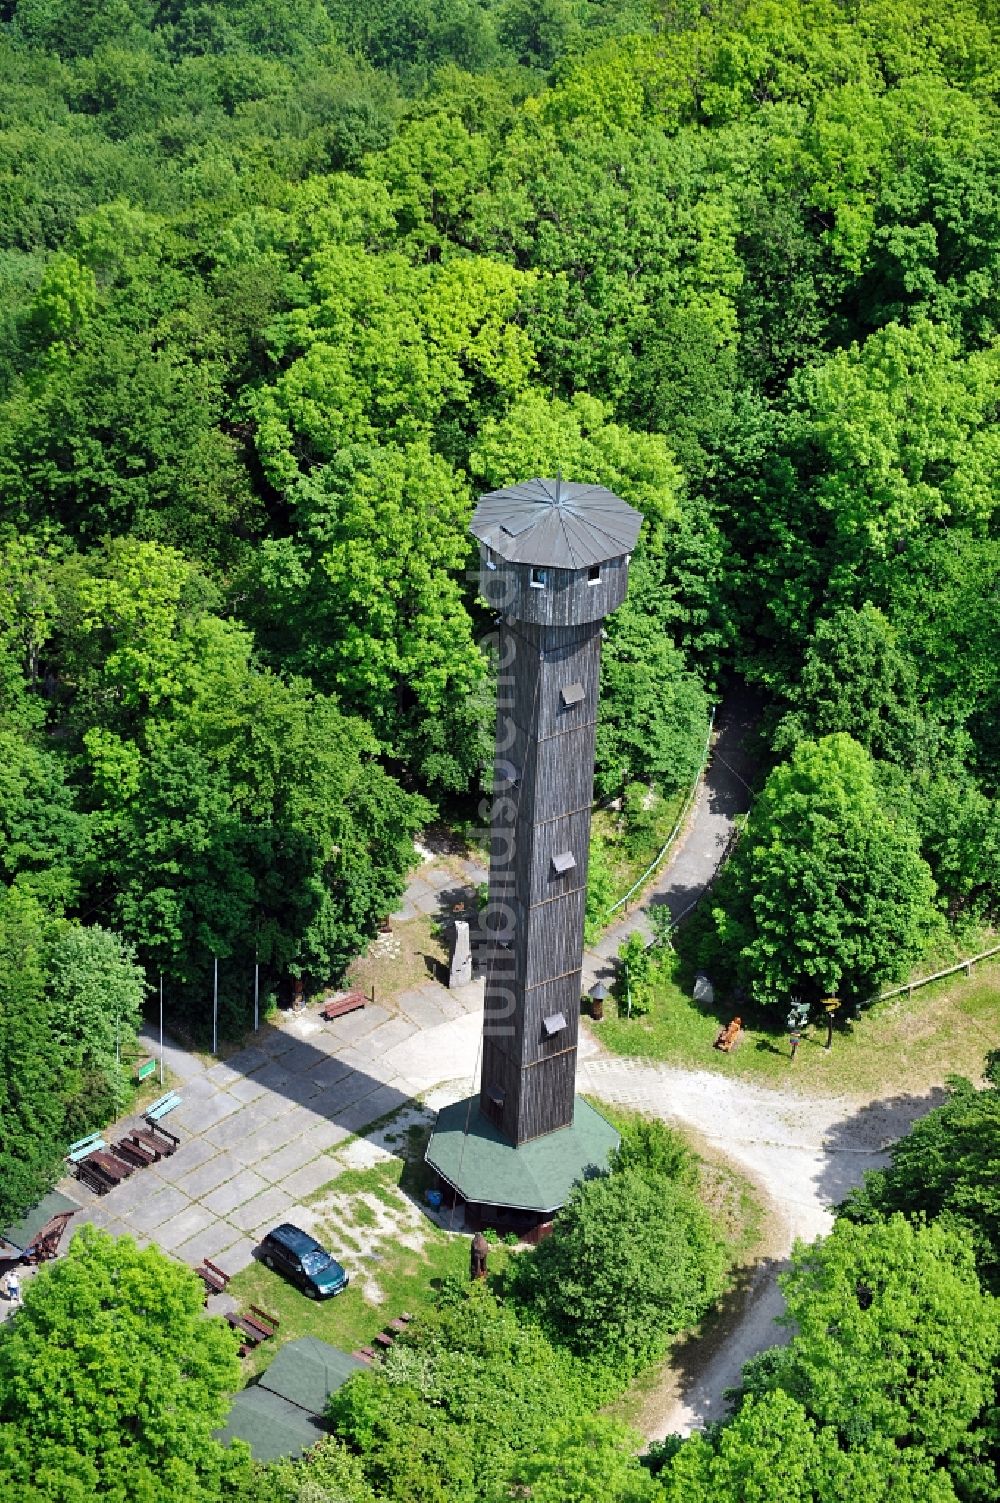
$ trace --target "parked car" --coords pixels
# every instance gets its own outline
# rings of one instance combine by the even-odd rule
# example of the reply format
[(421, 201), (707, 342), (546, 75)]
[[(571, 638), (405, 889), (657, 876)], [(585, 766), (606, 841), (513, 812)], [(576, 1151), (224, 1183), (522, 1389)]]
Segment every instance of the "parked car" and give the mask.
[(265, 1265), (282, 1273), (299, 1286), (309, 1298), (333, 1296), (342, 1292), (348, 1287), (349, 1278), (342, 1265), (309, 1234), (292, 1224), (284, 1223), (269, 1231), (261, 1241), (259, 1255)]

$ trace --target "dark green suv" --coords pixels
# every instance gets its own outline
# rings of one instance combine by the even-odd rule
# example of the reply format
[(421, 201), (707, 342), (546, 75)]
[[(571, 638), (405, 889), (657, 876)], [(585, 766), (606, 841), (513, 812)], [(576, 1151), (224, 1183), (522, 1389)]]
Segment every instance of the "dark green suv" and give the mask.
[(298, 1285), (309, 1298), (333, 1296), (344, 1291), (350, 1280), (341, 1264), (310, 1235), (292, 1224), (284, 1223), (271, 1230), (261, 1241), (259, 1256), (266, 1266), (280, 1271)]

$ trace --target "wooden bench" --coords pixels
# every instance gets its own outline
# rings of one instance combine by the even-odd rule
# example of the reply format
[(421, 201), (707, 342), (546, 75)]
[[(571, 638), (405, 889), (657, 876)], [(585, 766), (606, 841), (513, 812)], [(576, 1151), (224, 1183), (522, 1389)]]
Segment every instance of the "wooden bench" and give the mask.
[(398, 1333), (404, 1332), (407, 1329), (408, 1321), (402, 1317), (398, 1317), (388, 1322), (388, 1329)]
[(248, 1314), (231, 1313), (226, 1316), (231, 1327), (241, 1333), (244, 1338), (239, 1354), (244, 1355), (262, 1342), (274, 1336), (281, 1323), (278, 1319), (256, 1306), (250, 1305)]
[(374, 1338), (374, 1343), (385, 1349), (389, 1349), (393, 1344), (395, 1338), (383, 1332), (379, 1332)]
[(741, 1018), (737, 1016), (726, 1026), (720, 1030), (712, 1046), (724, 1052), (730, 1052), (738, 1041), (742, 1027)]
[(86, 1137), (71, 1143), (66, 1156), (70, 1162), (77, 1164), (92, 1153), (107, 1147), (100, 1133), (92, 1133)]
[(206, 1304), (209, 1295), (213, 1293), (221, 1293), (225, 1291), (231, 1276), (207, 1258), (195, 1270), (198, 1277), (202, 1279), (206, 1289)]
[(375, 1358), (375, 1352), (369, 1347), (361, 1347), (352, 1351), (351, 1356), (367, 1365), (371, 1365)]
[(147, 1107), (144, 1113), (146, 1120), (154, 1124), (162, 1117), (182, 1104), (182, 1099), (176, 1092), (170, 1091)]
[(325, 1020), (330, 1021), (365, 1007), (369, 999), (362, 992), (353, 991), (346, 994), (342, 998), (326, 1004), (320, 1009), (319, 1016)]

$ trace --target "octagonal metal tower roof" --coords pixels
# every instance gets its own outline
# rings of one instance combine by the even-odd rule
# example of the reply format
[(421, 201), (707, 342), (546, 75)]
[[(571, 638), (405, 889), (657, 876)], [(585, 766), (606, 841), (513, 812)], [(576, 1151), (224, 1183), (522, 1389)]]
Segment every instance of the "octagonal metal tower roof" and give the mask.
[(477, 539), (508, 562), (577, 570), (628, 554), (633, 550), (643, 518), (637, 511), (604, 487), (555, 479), (534, 478), (481, 496), (469, 528)]

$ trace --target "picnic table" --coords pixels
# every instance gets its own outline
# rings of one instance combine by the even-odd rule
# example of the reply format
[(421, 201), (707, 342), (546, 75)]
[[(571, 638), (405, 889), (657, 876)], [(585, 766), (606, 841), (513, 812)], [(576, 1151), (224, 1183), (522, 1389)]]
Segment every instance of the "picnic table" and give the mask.
[(179, 1137), (166, 1129), (158, 1122), (147, 1123), (145, 1127), (133, 1129), (130, 1135), (133, 1140), (148, 1149), (154, 1156), (155, 1160), (172, 1155), (180, 1145)]
[(97, 1150), (91, 1152), (76, 1164), (77, 1177), (102, 1196), (134, 1172), (136, 1166), (125, 1161), (110, 1151)]

